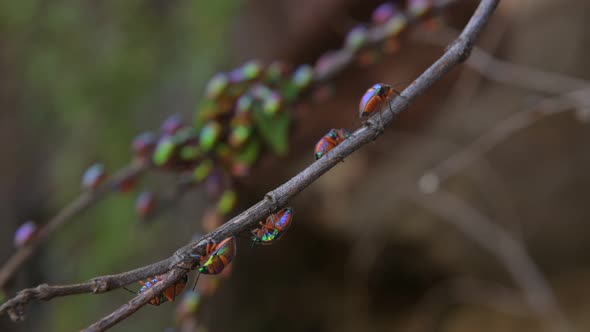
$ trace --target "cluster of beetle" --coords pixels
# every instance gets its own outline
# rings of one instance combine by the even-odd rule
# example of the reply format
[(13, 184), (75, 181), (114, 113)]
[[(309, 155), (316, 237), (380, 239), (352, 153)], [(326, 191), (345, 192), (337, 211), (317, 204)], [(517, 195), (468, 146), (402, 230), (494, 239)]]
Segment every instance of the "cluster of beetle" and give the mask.
[[(198, 272), (202, 274), (214, 275), (219, 274), (230, 264), (236, 254), (236, 237), (232, 236), (223, 240), (218, 244), (207, 244), (205, 256), (197, 257), (199, 262)], [(293, 217), (292, 208), (287, 208), (269, 216), (265, 222), (259, 222), (260, 227), (251, 231), (253, 243), (266, 245), (274, 243), (285, 233), (291, 224)], [(359, 115), (362, 119), (383, 109), (388, 102), (393, 90), (389, 85), (379, 83), (368, 89), (362, 98), (359, 107)], [(314, 153), (316, 160), (320, 158), (351, 135), (344, 129), (331, 129), (316, 145)], [(153, 305), (158, 305), (167, 301), (174, 301), (175, 297), (183, 291), (188, 281), (188, 277), (186, 274), (183, 278), (168, 288), (163, 292), (149, 301)], [(159, 275), (145, 282), (141, 281), (142, 286), (138, 293), (143, 292), (150, 288), (160, 280)]]
[[(198, 257), (199, 261), (198, 273), (209, 274), (213, 275), (221, 273), (231, 262), (236, 254), (236, 240), (234, 236), (222, 240), (219, 244), (207, 244), (205, 256)], [(291, 224), (293, 217), (292, 208), (286, 208), (268, 217), (265, 222), (259, 222), (260, 227), (252, 230), (252, 241), (256, 244), (268, 245), (279, 239), (284, 234)], [(359, 115), (362, 119), (383, 109), (393, 91), (390, 85), (379, 83), (369, 88), (362, 98), (359, 107)], [(331, 129), (316, 145), (314, 153), (316, 160), (320, 158), (351, 135), (344, 129)], [(171, 286), (158, 296), (151, 299), (150, 304), (157, 305), (167, 300), (172, 301), (184, 289), (188, 280), (187, 274), (181, 280)], [(159, 276), (145, 282), (140, 282), (142, 286), (138, 293), (144, 292), (160, 280)]]
[[(228, 267), (236, 255), (236, 239), (233, 235), (216, 244), (207, 243), (205, 256), (195, 256), (198, 261), (198, 267), (197, 269), (200, 274), (215, 275), (222, 273), (226, 267)], [(252, 235), (252, 241), (256, 244), (268, 245), (273, 243), (277, 240), (287, 231), (291, 224), (293, 219), (293, 213), (291, 208), (285, 208), (275, 214), (270, 215), (265, 222), (260, 222), (260, 227), (251, 231)], [(172, 302), (185, 288), (188, 281), (188, 274), (185, 274), (181, 279), (172, 285), (157, 296), (151, 299), (149, 303), (153, 305), (159, 305), (167, 301)], [(142, 293), (152, 287), (161, 280), (161, 275), (145, 281), (140, 281), (141, 287), (138, 293)], [(196, 286), (197, 279), (193, 288)]]

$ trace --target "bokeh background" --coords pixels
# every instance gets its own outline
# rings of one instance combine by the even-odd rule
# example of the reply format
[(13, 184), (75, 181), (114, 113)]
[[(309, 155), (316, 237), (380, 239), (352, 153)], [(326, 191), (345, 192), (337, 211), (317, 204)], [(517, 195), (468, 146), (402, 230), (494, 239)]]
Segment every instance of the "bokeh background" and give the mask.
[[(344, 161), (294, 200), (295, 225), (281, 241), (270, 247), (251, 247), (249, 241), (241, 238), (231, 277), (223, 281), (218, 291), (202, 301), (197, 322), (210, 331), (533, 331), (552, 328), (551, 322), (535, 313), (520, 287), (498, 260), (441, 213), (425, 207), (424, 202), (438, 197), (420, 193), (419, 178), (442, 161), (459, 152), (486, 132), (545, 97), (570, 91), (558, 81), (542, 81), (548, 86), (557, 85), (553, 91), (492, 81), (463, 65), (437, 84), (377, 140)], [(177, 113), (190, 120), (209, 76), (252, 59), (313, 63), (323, 52), (340, 47), (346, 32), (359, 22), (366, 22), (380, 1), (329, 0), (189, 1), (136, 0), (122, 1), (25, 0), (0, 2), (0, 263), (13, 253), (13, 233), (24, 220), (45, 221), (80, 192), (79, 179), (87, 165), (101, 161), (111, 171), (129, 162), (129, 142), (141, 131), (156, 129), (167, 116)], [(590, 133), (586, 107), (575, 105), (560, 113), (537, 118), (496, 145), (441, 184), (441, 189), (502, 227), (525, 246), (549, 283), (566, 320), (579, 331), (590, 330), (590, 228), (586, 227), (590, 216)], [(24, 266), (6, 291), (10, 295), (20, 289), (46, 282), (52, 284), (79, 282), (95, 276), (122, 272), (166, 257), (201, 231), (200, 220), (208, 202), (201, 190), (193, 190), (147, 225), (141, 224), (133, 210), (134, 194), (113, 194), (65, 226)], [(312, 162), (313, 143), (332, 127), (354, 128), (361, 124), (356, 119), (358, 99), (375, 82), (389, 82), (403, 88), (444, 51), (411, 32), (400, 41), (400, 51), (369, 67), (352, 66), (332, 80), (335, 95), (325, 100), (303, 103), (293, 126), (288, 157), (267, 157), (248, 178), (238, 183), (239, 212)], [(590, 81), (589, 2), (572, 0), (502, 0), (479, 45), (502, 60)], [(0, 316), (1, 331), (69, 331), (81, 329), (118, 307), (133, 295), (121, 290), (99, 295), (73, 296), (30, 305), (27, 321), (16, 324)], [(147, 306), (112, 331), (159, 331), (175, 326), (173, 303), (155, 307)], [(443, 21), (460, 30), (475, 7), (476, 1), (459, 1), (442, 15)], [(142, 185), (165, 186), (173, 180), (162, 177), (151, 184), (149, 177)], [(461, 215), (463, 210), (443, 204), (442, 208)]]

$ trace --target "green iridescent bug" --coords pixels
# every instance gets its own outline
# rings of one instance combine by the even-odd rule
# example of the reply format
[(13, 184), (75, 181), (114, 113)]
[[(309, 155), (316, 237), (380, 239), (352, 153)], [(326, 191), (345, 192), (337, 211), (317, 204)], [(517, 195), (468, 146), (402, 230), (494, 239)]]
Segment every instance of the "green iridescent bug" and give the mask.
[(222, 272), (224, 268), (228, 266), (236, 255), (236, 238), (233, 236), (223, 240), (223, 241), (218, 244), (212, 244), (208, 243), (206, 249), (206, 255), (201, 257), (201, 261), (199, 265), (198, 271), (203, 274), (218, 274)]
[(260, 222), (261, 227), (253, 230), (252, 231), (253, 236), (252, 239), (254, 243), (266, 245), (271, 244), (283, 235), (290, 226), (292, 222), (293, 216), (292, 209), (289, 207), (282, 210), (275, 214), (269, 216), (264, 223)]

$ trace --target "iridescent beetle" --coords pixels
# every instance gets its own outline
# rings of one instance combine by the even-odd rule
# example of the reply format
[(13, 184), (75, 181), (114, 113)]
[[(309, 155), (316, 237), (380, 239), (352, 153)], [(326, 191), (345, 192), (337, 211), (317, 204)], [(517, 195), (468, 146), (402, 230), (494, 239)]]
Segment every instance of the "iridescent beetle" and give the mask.
[(253, 236), (252, 239), (255, 244), (261, 244), (265, 245), (270, 244), (274, 241), (280, 238), (286, 231), (290, 227), (293, 217), (292, 209), (289, 207), (282, 210), (275, 214), (269, 216), (264, 223), (260, 222), (261, 227), (253, 230), (252, 231)]
[(198, 271), (203, 274), (218, 274), (222, 272), (224, 268), (228, 266), (236, 255), (236, 238), (233, 236), (223, 240), (223, 241), (218, 244), (212, 244), (208, 243), (206, 249), (206, 255), (201, 257), (201, 262)]
[[(185, 274), (180, 280), (176, 282), (161, 293), (149, 300), (150, 305), (158, 306), (162, 303), (168, 301), (173, 302), (178, 295), (184, 290), (186, 285), (188, 282), (188, 274)], [(140, 294), (146, 291), (162, 280), (161, 276), (157, 276), (151, 279), (145, 281), (139, 281), (142, 286), (138, 292)]]
[(394, 91), (394, 90), (390, 85), (386, 84), (379, 83), (374, 85), (366, 91), (362, 98), (360, 102), (359, 109), (359, 118), (365, 118), (377, 111), (381, 110), (386, 102), (388, 101), (389, 97)]
[(332, 129), (317, 142), (314, 151), (314, 155), (316, 160), (323, 156), (344, 140), (348, 138), (351, 134), (345, 129)]

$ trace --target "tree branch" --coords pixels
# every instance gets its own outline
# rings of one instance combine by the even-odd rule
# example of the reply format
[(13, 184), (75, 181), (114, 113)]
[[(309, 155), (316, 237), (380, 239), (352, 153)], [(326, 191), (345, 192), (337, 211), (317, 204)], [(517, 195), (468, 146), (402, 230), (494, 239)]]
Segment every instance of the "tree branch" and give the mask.
[(122, 179), (137, 176), (145, 170), (147, 166), (137, 163), (133, 163), (128, 166), (123, 168), (116, 173), (94, 191), (84, 191), (74, 200), (70, 204), (66, 206), (45, 224), (42, 227), (38, 234), (30, 243), (19, 249), (6, 261), (0, 270), (0, 289), (4, 289), (7, 283), (27, 260), (31, 258), (41, 245), (59, 229), (75, 216), (91, 206), (112, 191), (114, 186)]
[[(482, 0), (474, 14), (459, 37), (438, 60), (402, 92), (402, 97), (395, 98), (390, 105), (390, 112), (385, 111), (370, 118), (365, 126), (353, 133), (350, 138), (345, 141), (284, 184), (267, 194), (264, 199), (198, 241), (189, 244), (179, 249), (167, 262), (173, 265), (161, 281), (147, 291), (137, 295), (134, 299), (122, 306), (112, 313), (87, 328), (86, 331), (102, 331), (111, 327), (136, 311), (153, 297), (167, 288), (179, 279), (195, 264), (192, 254), (204, 255), (206, 244), (210, 242), (217, 242), (251, 228), (259, 221), (278, 209), (285, 206), (287, 202), (350, 154), (380, 136), (383, 125), (391, 123), (397, 115), (406, 109), (409, 105), (413, 101), (453, 68), (468, 57), (475, 42), (500, 0)], [(18, 305), (18, 301), (11, 300), (11, 304), (5, 303), (0, 309), (0, 313), (13, 312)], [(149, 275), (140, 273), (134, 276), (138, 280)]]
[[(572, 77), (527, 66), (512, 63), (498, 59), (482, 49), (478, 47), (474, 47), (472, 51), (472, 56), (465, 62), (469, 67), (483, 76), (492, 81), (549, 94), (563, 94), (575, 90), (586, 89), (590, 88), (590, 82), (582, 79)], [(459, 32), (449, 27), (444, 27), (435, 32), (418, 31), (415, 35), (416, 39), (420, 41), (439, 46), (444, 46), (448, 43), (456, 38)]]
[(22, 290), (13, 298), (8, 300), (0, 306), (0, 314), (8, 312), (12, 320), (17, 321), (24, 319), (24, 308), (30, 301), (37, 300), (41, 300), (48, 301), (56, 297), (90, 293), (98, 294), (113, 290), (151, 276), (161, 275), (180, 263), (176, 256), (172, 256), (158, 262), (126, 272), (118, 274), (96, 277), (84, 283), (65, 285), (54, 285), (42, 284), (36, 287)]
[[(24, 263), (36, 252), (40, 244), (44, 242), (69, 220), (91, 206), (106, 195), (109, 189), (121, 178), (137, 175), (145, 170), (145, 166), (133, 164), (120, 170), (106, 183), (93, 192), (85, 192), (81, 194), (48, 222), (37, 238), (28, 245), (20, 249), (11, 256), (0, 269), (0, 290), (4, 289), (7, 283)], [(356, 51), (344, 48), (333, 52), (331, 64), (320, 70), (316, 67), (313, 77), (314, 83), (319, 84), (325, 83), (351, 65), (355, 60)], [(177, 198), (193, 186), (181, 180), (173, 189), (172, 194), (164, 197), (159, 197), (157, 207), (153, 214), (155, 216), (163, 210), (161, 203), (167, 203), (171, 199)], [(389, 37), (388, 33), (381, 25), (368, 30), (367, 46), (377, 46)], [(433, 6), (435, 10), (441, 10), (457, 2), (457, 0), (433, 0)]]

